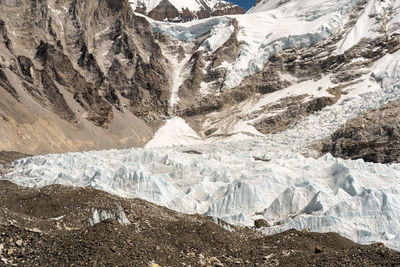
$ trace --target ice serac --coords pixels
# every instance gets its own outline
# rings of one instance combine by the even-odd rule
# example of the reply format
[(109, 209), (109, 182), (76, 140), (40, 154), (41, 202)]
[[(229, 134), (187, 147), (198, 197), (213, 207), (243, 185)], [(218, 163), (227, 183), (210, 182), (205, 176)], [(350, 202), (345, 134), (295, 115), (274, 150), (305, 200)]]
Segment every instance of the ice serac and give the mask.
[(233, 14), (241, 14), (246, 13), (244, 9), (228, 1), (220, 0), (187, 0), (183, 1), (179, 0), (131, 0), (130, 3), (134, 11), (148, 16), (153, 19), (160, 21), (179, 22), (183, 22), (206, 18), (215, 16), (219, 16)]
[[(138, 197), (185, 213), (203, 213), (235, 224), (252, 226), (255, 219), (264, 218), (271, 226), (263, 229), (264, 233), (275, 233), (294, 228), (301, 230), (308, 227), (313, 231), (324, 232), (336, 232), (360, 243), (383, 242), (390, 247), (400, 250), (400, 240), (397, 232), (400, 227), (400, 180), (400, 166), (396, 164), (388, 165), (368, 163), (361, 160), (345, 160), (326, 155), (318, 159), (308, 158), (292, 150), (291, 144), (283, 139), (269, 140), (265, 138), (255, 138), (241, 141), (163, 148), (116, 150), (79, 153), (57, 154), (21, 159), (15, 162), (13, 170), (1, 178), (24, 186), (41, 187), (53, 184), (94, 187), (123, 197)], [(269, 158), (269, 161), (256, 160), (255, 158)]]
[(134, 15), (128, 1), (97, 0), (88, 2), (84, 1), (55, 1), (51, 0), (31, 1), (12, 1), (6, 0), (0, 2), (0, 96), (0, 123), (2, 131), (0, 135), (0, 149), (35, 153), (56, 152), (76, 150), (141, 146), (151, 138), (153, 131), (152, 127), (160, 124), (167, 113), (170, 89), (165, 60), (154, 37), (151, 27), (145, 19)]

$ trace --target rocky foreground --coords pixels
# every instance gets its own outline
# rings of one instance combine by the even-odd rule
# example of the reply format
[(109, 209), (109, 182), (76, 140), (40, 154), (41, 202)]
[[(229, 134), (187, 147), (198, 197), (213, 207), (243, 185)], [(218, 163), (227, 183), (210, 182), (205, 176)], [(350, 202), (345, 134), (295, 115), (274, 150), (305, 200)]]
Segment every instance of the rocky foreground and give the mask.
[[(82, 188), (59, 186), (52, 186), (39, 189), (26, 188), (18, 186), (6, 181), (0, 181), (0, 265), (31, 266), (59, 266), (63, 265), (92, 266), (146, 266), (154, 263), (163, 266), (331, 266), (400, 266), (400, 253), (389, 249), (380, 243), (365, 246), (356, 244), (334, 233), (323, 234), (292, 230), (278, 235), (264, 236), (254, 229), (250, 229), (216, 224), (208, 217), (200, 215), (187, 215), (175, 212), (138, 199), (124, 199), (90, 188)], [(3, 163), (6, 154), (2, 153)]]

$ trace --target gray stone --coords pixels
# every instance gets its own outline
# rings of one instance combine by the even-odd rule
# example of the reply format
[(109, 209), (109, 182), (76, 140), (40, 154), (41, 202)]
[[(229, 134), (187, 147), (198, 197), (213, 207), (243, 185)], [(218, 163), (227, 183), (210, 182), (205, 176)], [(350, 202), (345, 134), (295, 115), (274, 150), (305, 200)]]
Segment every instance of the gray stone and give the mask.
[(270, 226), (268, 222), (264, 219), (258, 219), (254, 221), (254, 226), (257, 228), (268, 227)]
[(362, 159), (369, 162), (382, 163), (400, 163), (400, 101), (396, 101), (370, 111), (354, 119), (349, 121), (327, 139), (323, 141), (322, 150), (323, 153), (331, 153), (333, 156), (348, 159)]

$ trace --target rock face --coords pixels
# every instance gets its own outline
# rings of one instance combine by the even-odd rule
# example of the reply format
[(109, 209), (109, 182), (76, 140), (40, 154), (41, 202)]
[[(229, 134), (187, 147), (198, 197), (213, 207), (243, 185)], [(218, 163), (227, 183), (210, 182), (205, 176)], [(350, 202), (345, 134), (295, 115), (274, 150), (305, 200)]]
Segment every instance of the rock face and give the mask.
[(201, 0), (203, 1), (195, 0), (185, 0), (184, 4), (176, 0), (162, 0), (149, 2), (149, 0), (131, 0), (130, 2), (135, 12), (144, 14), (155, 20), (161, 21), (178, 22), (184, 22), (216, 16), (235, 14), (241, 14), (246, 13), (244, 9), (230, 2), (221, 0), (217, 1)]
[(363, 159), (366, 161), (378, 163), (400, 163), (400, 120), (399, 116), (400, 108), (400, 102), (393, 102), (374, 110), (372, 110), (348, 122), (325, 141), (322, 149), (323, 153), (330, 153), (336, 157), (352, 159)]
[(54, 0), (26, 1), (17, 1), (6, 0), (0, 2), (0, 92), (0, 123), (5, 135), (0, 135), (0, 149), (21, 151), (30, 153), (133, 146), (144, 144), (150, 137), (153, 131), (150, 126), (156, 125), (168, 114), (169, 80), (166, 71), (166, 62), (157, 43), (155, 42), (151, 28), (145, 19), (134, 15), (128, 1), (97, 0), (89, 2), (72, 0), (59, 2)]

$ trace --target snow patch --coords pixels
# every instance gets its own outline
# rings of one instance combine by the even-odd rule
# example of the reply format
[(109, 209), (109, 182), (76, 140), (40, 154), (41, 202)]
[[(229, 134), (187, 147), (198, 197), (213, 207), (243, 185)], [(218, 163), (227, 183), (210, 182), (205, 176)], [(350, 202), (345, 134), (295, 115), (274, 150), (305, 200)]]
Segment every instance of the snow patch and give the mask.
[(174, 117), (173, 119), (167, 120), (163, 126), (157, 131), (154, 137), (151, 141), (146, 144), (146, 148), (160, 147), (167, 146), (177, 146), (191, 144), (200, 143), (201, 138), (185, 121), (185, 120), (179, 117)]

